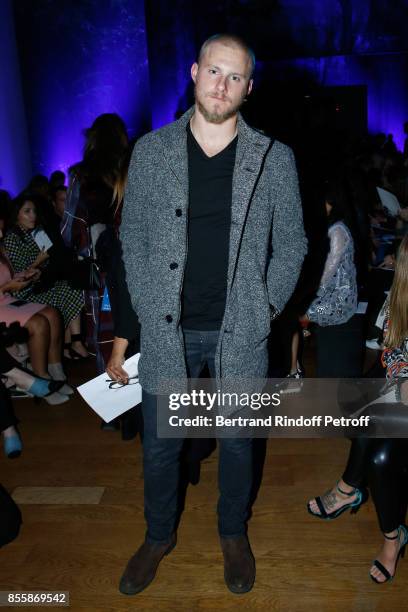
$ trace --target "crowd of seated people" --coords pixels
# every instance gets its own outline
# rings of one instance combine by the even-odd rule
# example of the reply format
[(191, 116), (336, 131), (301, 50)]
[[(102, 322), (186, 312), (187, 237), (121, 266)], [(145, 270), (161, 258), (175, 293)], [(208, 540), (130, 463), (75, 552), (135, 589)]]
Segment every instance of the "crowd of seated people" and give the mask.
[(12, 200), (5, 191), (0, 191), (0, 328), (6, 341), (0, 343), (0, 358), (1, 394), (0, 413), (1, 429), (5, 454), (11, 458), (19, 456), (22, 449), (22, 442), (17, 427), (17, 421), (12, 410), (11, 398), (25, 396), (43, 397), (50, 405), (64, 404), (75, 391), (68, 383), (63, 363), (63, 341), (65, 332), (65, 358), (85, 358), (89, 355), (82, 341), (81, 318), (84, 303), (82, 290), (71, 285), (72, 275), (71, 254), (66, 251), (60, 233), (58, 212), (62, 215), (66, 188), (63, 184), (65, 176), (61, 171), (52, 174), (54, 185), (53, 190), (49, 191), (47, 177), (37, 176), (31, 180), (28, 189)]
[[(69, 169), (69, 189), (65, 186), (66, 175), (60, 171), (53, 172), (48, 180), (44, 175), (35, 175), (24, 190), (13, 201), (4, 190), (0, 195), (0, 214), (2, 229), (0, 252), (0, 320), (8, 326), (17, 321), (27, 333), (25, 352), (18, 343), (0, 352), (0, 366), (5, 385), (11, 388), (13, 395), (18, 396), (24, 391), (30, 395), (43, 396), (48, 403), (54, 404), (66, 402), (74, 390), (67, 384), (62, 360), (76, 361), (88, 358), (88, 347), (96, 354), (95, 374), (103, 372), (113, 342), (113, 330), (109, 311), (101, 313), (100, 308), (105, 289), (104, 278), (115, 246), (129, 158), (130, 148), (125, 126), (120, 117), (114, 114), (100, 115), (86, 132), (85, 154), (83, 160)], [(20, 455), (22, 446), (16, 423), (9, 410), (3, 434), (5, 454), (11, 458)], [(127, 439), (135, 437), (138, 428), (131, 413), (122, 419), (122, 438)], [(99, 254), (100, 258), (96, 266), (98, 237), (105, 232)], [(105, 429), (113, 426), (103, 423)], [(87, 337), (87, 347), (82, 341)], [(28, 362), (30, 370), (25, 367)]]

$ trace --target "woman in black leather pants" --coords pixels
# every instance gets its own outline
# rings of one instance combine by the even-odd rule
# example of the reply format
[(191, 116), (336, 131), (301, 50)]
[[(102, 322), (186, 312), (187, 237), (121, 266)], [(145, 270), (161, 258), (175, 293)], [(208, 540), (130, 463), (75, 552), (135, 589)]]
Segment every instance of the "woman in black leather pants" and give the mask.
[(403, 506), (405, 497), (402, 493), (401, 477), (405, 468), (408, 464), (408, 445), (405, 438), (395, 439), (355, 438), (352, 442), (351, 448), (346, 468), (342, 478), (344, 482), (349, 484), (352, 489), (363, 489), (368, 486), (377, 512), (380, 528), (383, 533), (389, 533), (396, 529), (404, 520)]
[[(387, 582), (393, 578), (398, 560), (403, 553), (408, 540), (408, 531), (404, 524), (405, 511), (403, 493), (405, 489), (403, 477), (404, 469), (408, 467), (408, 440), (402, 437), (397, 439), (353, 438), (345, 472), (336, 485), (322, 496), (309, 501), (307, 505), (309, 513), (319, 518), (328, 519), (335, 519), (346, 510), (357, 511), (367, 498), (364, 487), (369, 487), (378, 516), (380, 528), (384, 536), (382, 549), (370, 568), (370, 577), (377, 583)], [(388, 418), (404, 418), (408, 404), (408, 234), (403, 240), (400, 246), (394, 280), (389, 297), (388, 314), (385, 324), (385, 348), (382, 358), (383, 365), (387, 368), (387, 378), (390, 384), (394, 383), (396, 402), (392, 404), (376, 404), (375, 413), (383, 418), (385, 425)]]

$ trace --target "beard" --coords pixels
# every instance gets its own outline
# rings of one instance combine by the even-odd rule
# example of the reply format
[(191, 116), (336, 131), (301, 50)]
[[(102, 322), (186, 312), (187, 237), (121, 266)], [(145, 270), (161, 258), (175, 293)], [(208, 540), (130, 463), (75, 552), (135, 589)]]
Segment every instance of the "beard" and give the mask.
[(208, 123), (220, 124), (224, 122), (235, 115), (238, 111), (242, 105), (245, 100), (246, 94), (244, 91), (241, 97), (236, 104), (232, 106), (227, 110), (223, 112), (212, 111), (212, 112), (207, 109), (199, 98), (197, 94), (197, 89), (195, 86), (194, 90), (195, 102), (200, 112)]

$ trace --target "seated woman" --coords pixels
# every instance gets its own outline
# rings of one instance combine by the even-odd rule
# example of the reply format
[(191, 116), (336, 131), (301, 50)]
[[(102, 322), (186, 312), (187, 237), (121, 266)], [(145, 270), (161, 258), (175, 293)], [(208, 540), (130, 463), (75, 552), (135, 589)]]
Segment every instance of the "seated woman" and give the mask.
[[(348, 509), (355, 513), (365, 500), (364, 485), (368, 484), (376, 509), (380, 526), (384, 538), (381, 550), (370, 569), (370, 576), (376, 583), (383, 583), (392, 579), (395, 574), (398, 559), (403, 553), (408, 540), (408, 530), (403, 523), (405, 513), (401, 499), (405, 484), (403, 470), (408, 466), (408, 444), (405, 438), (392, 439), (356, 438), (352, 440), (351, 450), (345, 472), (335, 486), (322, 496), (309, 501), (307, 505), (309, 513), (321, 519), (335, 519)], [(389, 298), (389, 315), (386, 319), (384, 343), (386, 347), (383, 353), (383, 364), (387, 369), (387, 377), (390, 383), (394, 383), (396, 400), (400, 404), (408, 406), (408, 234), (402, 241), (398, 254), (394, 278)]]
[(4, 242), (5, 251), (15, 273), (30, 274), (34, 271), (34, 275), (27, 280), (33, 280), (18, 290), (11, 291), (13, 296), (27, 302), (33, 302), (54, 307), (60, 312), (64, 320), (64, 327), (70, 335), (74, 353), (81, 357), (87, 357), (87, 352), (81, 341), (80, 328), (80, 313), (84, 305), (83, 292), (77, 289), (72, 289), (65, 280), (56, 280), (50, 288), (43, 289), (40, 284), (42, 275), (46, 275), (48, 255), (46, 250), (41, 250), (30, 233), (37, 227), (37, 216), (35, 204), (27, 193), (23, 193), (13, 201), (11, 210), (10, 223), (10, 229), (7, 233)]
[[(18, 294), (31, 285), (39, 277), (40, 272), (34, 269), (24, 270), (14, 275), (12, 267), (0, 242), (0, 323), (4, 323), (8, 326), (16, 321), (28, 331), (28, 346), (31, 365), (34, 373), (38, 376), (45, 378), (51, 377), (56, 380), (65, 381), (66, 377), (61, 362), (62, 339), (61, 332), (62, 327), (59, 313), (55, 308), (43, 304), (27, 302), (14, 297), (13, 293)], [(66, 394), (72, 394), (72, 389), (66, 384), (64, 388)], [(0, 228), (0, 241), (2, 237), (2, 232)]]

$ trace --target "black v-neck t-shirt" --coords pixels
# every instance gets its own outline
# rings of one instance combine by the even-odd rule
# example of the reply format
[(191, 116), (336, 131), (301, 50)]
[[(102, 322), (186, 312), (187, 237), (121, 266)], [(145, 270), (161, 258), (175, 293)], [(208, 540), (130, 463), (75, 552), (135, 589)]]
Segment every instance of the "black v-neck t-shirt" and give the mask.
[(184, 329), (215, 330), (220, 329), (225, 309), (229, 252), (229, 239), (231, 223), (232, 181), (238, 136), (235, 137), (227, 147), (212, 157), (208, 157), (196, 141), (188, 124), (187, 133), (189, 188), (188, 234), (188, 246), (182, 297), (182, 311), (181, 322)]

